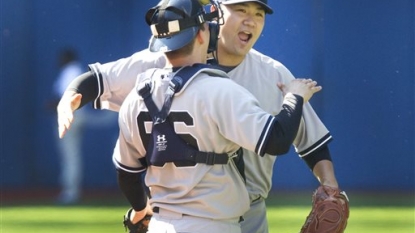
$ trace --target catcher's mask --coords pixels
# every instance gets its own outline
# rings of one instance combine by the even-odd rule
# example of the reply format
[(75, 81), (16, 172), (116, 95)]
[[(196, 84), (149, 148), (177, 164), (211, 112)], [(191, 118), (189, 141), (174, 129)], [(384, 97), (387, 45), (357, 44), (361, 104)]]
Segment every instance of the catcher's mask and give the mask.
[[(208, 22), (209, 24), (210, 40), (209, 39), (208, 53), (216, 50), (220, 24), (219, 21), (222, 17), (222, 15), (220, 7), (216, 0), (162, 0), (158, 5), (150, 9), (146, 14), (146, 23), (150, 26), (152, 34), (149, 46), (149, 50), (153, 52), (167, 52), (177, 50), (183, 47), (192, 41), (203, 23)], [(209, 2), (217, 9), (209, 13), (205, 13), (204, 4), (204, 3)]]

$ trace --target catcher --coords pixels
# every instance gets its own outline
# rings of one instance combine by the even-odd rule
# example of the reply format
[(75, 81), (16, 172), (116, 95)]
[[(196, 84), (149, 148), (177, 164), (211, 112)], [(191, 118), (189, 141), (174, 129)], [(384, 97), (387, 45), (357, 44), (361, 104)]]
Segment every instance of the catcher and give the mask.
[(328, 186), (321, 185), (314, 193), (312, 197), (312, 202), (313, 204), (312, 209), (305, 222), (300, 232), (301, 233), (343, 233), (347, 225), (347, 221), (349, 216), (349, 201), (347, 196), (345, 192), (337, 188), (333, 188)]

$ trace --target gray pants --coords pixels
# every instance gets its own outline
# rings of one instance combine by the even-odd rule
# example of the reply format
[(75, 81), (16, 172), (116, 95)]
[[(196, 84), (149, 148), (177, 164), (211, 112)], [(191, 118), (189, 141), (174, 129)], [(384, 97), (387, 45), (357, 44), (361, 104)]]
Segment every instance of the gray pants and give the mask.
[(149, 226), (148, 233), (161, 233), (159, 232), (168, 233), (241, 233), (241, 230), (239, 222), (240, 219), (238, 218), (223, 220), (216, 220), (185, 215), (178, 213), (162, 209), (161, 208), (159, 213), (155, 213), (151, 219)]
[(261, 198), (251, 203), (250, 208), (243, 216), (244, 220), (244, 221), (241, 222), (242, 233), (268, 233), (268, 224), (266, 214), (266, 210), (265, 199)]

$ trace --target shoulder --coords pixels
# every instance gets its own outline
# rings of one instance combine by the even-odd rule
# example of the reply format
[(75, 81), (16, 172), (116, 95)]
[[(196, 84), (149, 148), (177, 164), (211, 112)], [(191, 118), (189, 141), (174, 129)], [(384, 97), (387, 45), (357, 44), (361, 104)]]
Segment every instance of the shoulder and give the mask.
[(249, 61), (250, 62), (258, 64), (262, 64), (261, 67), (266, 67), (280, 69), (288, 69), (282, 63), (277, 60), (254, 49), (251, 49), (247, 55), (245, 60)]
[(128, 58), (134, 61), (160, 61), (165, 61), (165, 57), (163, 53), (159, 52), (152, 52), (147, 49), (145, 49), (135, 53), (131, 56)]
[(208, 73), (199, 73), (196, 77), (192, 79), (192, 82), (188, 84), (188, 86), (192, 85), (192, 88), (195, 87), (201, 95), (213, 96), (213, 99), (219, 99), (221, 100), (226, 99), (226, 96), (241, 96), (246, 94), (251, 95), (246, 89), (237, 83), (226, 76), (222, 76), (214, 75)]
[(247, 55), (244, 60), (236, 69), (244, 73), (255, 73), (255, 76), (262, 76), (266, 77), (270, 76), (275, 77), (275, 75), (279, 76), (283, 79), (287, 78), (291, 79), (293, 76), (289, 69), (285, 65), (269, 56), (266, 55), (252, 48)]
[(157, 68), (151, 68), (137, 75), (137, 77), (135, 85), (136, 89), (139, 90), (145, 86), (146, 84), (150, 84), (151, 89), (151, 93), (154, 89), (154, 88), (160, 86), (160, 84), (163, 80), (165, 76), (166, 77), (164, 81), (168, 81), (166, 80), (169, 79), (169, 75), (171, 71), (165, 69)]
[(229, 77), (228, 77), (227, 73), (222, 70), (216, 68), (204, 67), (197, 68), (185, 67), (184, 69), (188, 68), (186, 69), (188, 70), (183, 70), (183, 72), (179, 71), (178, 73), (180, 76), (187, 75), (187, 77), (182, 77), (180, 78), (182, 83), (181, 87), (179, 88), (180, 92), (179, 90), (176, 95), (180, 95), (187, 87), (191, 83), (200, 81), (200, 85), (204, 85), (201, 87), (205, 89), (210, 89), (210, 85), (213, 85), (218, 86), (223, 85), (224, 80), (226, 80), (230, 81)]
[(141, 72), (147, 69), (155, 67), (163, 67), (166, 60), (164, 54), (160, 53), (155, 53), (151, 52), (147, 49), (140, 51), (135, 53), (128, 57), (121, 58), (117, 60), (102, 64), (98, 62), (93, 64), (90, 64), (89, 67), (92, 70), (96, 70), (102, 73), (112, 73), (110, 72), (118, 73), (122, 70), (140, 71)]

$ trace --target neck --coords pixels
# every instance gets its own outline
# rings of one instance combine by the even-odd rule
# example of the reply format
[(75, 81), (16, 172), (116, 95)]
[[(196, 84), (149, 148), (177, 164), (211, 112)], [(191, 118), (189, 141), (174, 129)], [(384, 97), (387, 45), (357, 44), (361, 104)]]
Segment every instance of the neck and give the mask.
[(244, 59), (246, 55), (237, 55), (224, 52), (223, 52), (219, 49), (216, 54), (216, 58), (218, 61), (219, 65), (231, 67), (238, 66)]
[(165, 68), (177, 67), (190, 66), (194, 64), (199, 63), (205, 64), (207, 60), (206, 55), (201, 55), (198, 53), (192, 53), (192, 54), (185, 56), (179, 56), (172, 58), (168, 58), (166, 64)]

